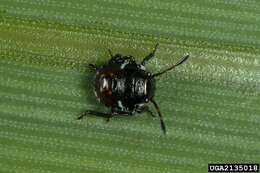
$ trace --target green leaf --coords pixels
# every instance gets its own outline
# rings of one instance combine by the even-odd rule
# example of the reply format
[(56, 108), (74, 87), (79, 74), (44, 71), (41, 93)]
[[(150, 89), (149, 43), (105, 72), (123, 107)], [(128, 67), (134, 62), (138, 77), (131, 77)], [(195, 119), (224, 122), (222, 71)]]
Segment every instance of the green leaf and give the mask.
[[(88, 0), (41, 1), (27, 0), (1, 0), (0, 7), (0, 146), (0, 172), (35, 173), (57, 172), (64, 173), (78, 172), (117, 173), (207, 172), (207, 163), (260, 163), (260, 2), (253, 0), (249, 1), (237, 0), (224, 1), (216, 0), (181, 1), (107, 0), (92, 1)], [(155, 99), (163, 114), (168, 133), (163, 136), (158, 118), (153, 118), (145, 113), (130, 117), (119, 116), (114, 118), (108, 123), (102, 118), (89, 115), (81, 121), (75, 120), (83, 111), (88, 109), (109, 112), (107, 108), (96, 101), (91, 83), (94, 75), (86, 66), (89, 62), (100, 65), (107, 61), (109, 57), (107, 49), (111, 48), (112, 52), (135, 56), (138, 62), (151, 52), (156, 43), (160, 44), (155, 58), (147, 65), (148, 70), (155, 73), (167, 68), (189, 53), (190, 58), (187, 62), (158, 79)], [(156, 112), (150, 103), (151, 110)]]

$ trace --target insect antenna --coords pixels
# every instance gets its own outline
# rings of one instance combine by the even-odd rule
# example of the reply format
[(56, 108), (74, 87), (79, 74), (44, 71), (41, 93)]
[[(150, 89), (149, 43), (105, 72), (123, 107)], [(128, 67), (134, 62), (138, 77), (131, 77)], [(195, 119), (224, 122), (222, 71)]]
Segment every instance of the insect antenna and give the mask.
[(161, 112), (158, 105), (157, 104), (153, 99), (149, 100), (153, 103), (158, 113), (160, 120), (161, 128), (164, 134), (166, 134), (166, 127), (164, 122), (163, 119)]
[(153, 77), (151, 78), (159, 76), (173, 69), (177, 66), (180, 65), (186, 61), (189, 57), (189, 55), (187, 55), (183, 57), (180, 61), (169, 68), (161, 72), (154, 74), (150, 77)]
[(112, 59), (113, 55), (111, 49), (108, 49), (109, 54)]

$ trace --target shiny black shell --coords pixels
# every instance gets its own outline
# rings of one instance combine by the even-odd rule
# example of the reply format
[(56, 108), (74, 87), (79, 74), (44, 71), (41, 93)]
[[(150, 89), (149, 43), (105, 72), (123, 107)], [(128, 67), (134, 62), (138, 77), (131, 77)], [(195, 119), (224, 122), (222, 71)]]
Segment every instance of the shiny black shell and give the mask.
[(95, 81), (95, 95), (99, 101), (107, 106), (112, 108), (112, 113), (124, 113), (131, 114), (135, 112), (141, 112), (145, 105), (147, 103), (154, 97), (155, 89), (155, 79), (151, 77), (151, 73), (147, 72), (144, 66), (137, 63), (132, 56), (124, 56), (117, 54), (110, 59), (106, 64), (98, 68), (96, 72)]

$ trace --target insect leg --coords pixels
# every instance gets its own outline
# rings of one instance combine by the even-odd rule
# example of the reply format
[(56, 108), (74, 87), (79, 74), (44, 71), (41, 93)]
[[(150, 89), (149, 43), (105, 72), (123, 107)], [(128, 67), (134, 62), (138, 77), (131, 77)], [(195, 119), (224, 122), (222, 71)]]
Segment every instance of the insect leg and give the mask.
[(108, 114), (110, 115), (106, 117), (106, 122), (109, 122), (110, 120), (116, 113), (112, 110), (110, 114)]
[(144, 66), (150, 59), (154, 57), (156, 51), (159, 44), (157, 43), (154, 48), (152, 52), (148, 55), (145, 57), (141, 63), (141, 65), (143, 65)]
[(88, 115), (88, 114), (97, 116), (107, 118), (112, 118), (110, 117), (114, 116), (109, 113), (105, 113), (89, 110), (87, 110), (77, 118), (79, 120)]
[(164, 134), (166, 134), (166, 129), (165, 124), (163, 120), (163, 118), (158, 105), (157, 104), (153, 99), (149, 100), (153, 103), (158, 113), (160, 120), (161, 128)]
[(110, 55), (111, 59), (113, 56), (111, 49), (108, 49), (108, 51)]
[(147, 109), (144, 111), (147, 112), (153, 117), (156, 117), (153, 112), (149, 109), (149, 107), (147, 107)]
[(96, 65), (92, 64), (88, 64), (88, 65), (91, 70), (95, 70), (95, 72), (98, 68)]
[(141, 107), (141, 108), (136, 110), (136, 112), (141, 113), (145, 112), (149, 113), (152, 117), (156, 117), (153, 113), (149, 108), (148, 106), (145, 106)]

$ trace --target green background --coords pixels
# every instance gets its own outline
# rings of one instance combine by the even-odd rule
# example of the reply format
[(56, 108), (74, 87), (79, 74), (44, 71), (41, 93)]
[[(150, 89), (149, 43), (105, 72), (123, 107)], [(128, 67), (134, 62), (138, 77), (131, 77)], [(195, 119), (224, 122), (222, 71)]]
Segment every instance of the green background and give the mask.
[[(0, 0), (0, 172), (7, 173), (52, 173), (91, 172), (118, 173), (207, 172), (207, 164), (213, 162), (219, 163), (260, 162), (260, 2), (256, 0), (247, 1), (243, 0), (201, 0), (193, 1), (161, 0), (96, 0)], [(158, 118), (153, 118), (145, 113), (130, 117), (115, 117), (108, 123), (101, 117), (89, 116), (81, 121), (75, 119), (86, 109), (110, 111), (96, 101), (91, 84), (94, 75), (86, 67), (87, 63), (103, 64), (110, 58), (107, 49), (109, 48), (115, 53), (135, 56), (139, 62), (149, 53), (157, 42), (160, 44), (156, 56), (146, 67), (152, 72), (158, 72), (173, 64), (186, 54), (191, 54), (188, 62), (159, 78), (155, 98), (161, 108), (168, 131), (167, 135), (162, 134)]]

